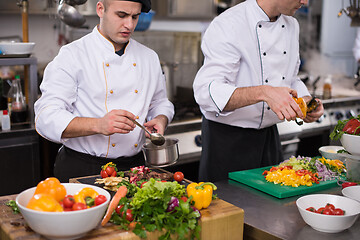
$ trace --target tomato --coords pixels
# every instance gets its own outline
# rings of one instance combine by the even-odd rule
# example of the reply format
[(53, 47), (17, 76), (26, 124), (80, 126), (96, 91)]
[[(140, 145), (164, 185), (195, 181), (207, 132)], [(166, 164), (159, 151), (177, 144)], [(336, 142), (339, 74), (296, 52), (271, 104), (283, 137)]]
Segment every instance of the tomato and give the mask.
[(316, 212), (316, 209), (314, 207), (310, 207), (305, 210), (307, 210), (312, 212)]
[(325, 209), (324, 207), (320, 207), (316, 212), (317, 213), (321, 213), (322, 214)]
[(115, 210), (118, 215), (122, 216), (121, 212), (120, 212), (123, 207), (123, 205), (118, 205)]
[(66, 195), (64, 199), (63, 200), (63, 204), (64, 208), (72, 208), (72, 207), (75, 202), (74, 197), (71, 195)]
[(77, 202), (72, 206), (72, 210), (74, 211), (87, 209), (87, 205), (85, 203)]
[(131, 222), (134, 220), (133, 213), (132, 215), (132, 210), (131, 209), (127, 209), (126, 214), (126, 219)]
[(185, 202), (189, 199), (188, 198), (184, 196), (183, 195), (180, 199)]
[(328, 208), (325, 208), (322, 212), (322, 214), (327, 215), (334, 215), (333, 212), (333, 210)]
[(333, 204), (327, 203), (325, 207), (325, 209), (329, 209), (333, 211), (335, 208), (335, 206)]
[(175, 172), (173, 177), (175, 181), (180, 182), (184, 179), (184, 174), (181, 172)]
[(142, 186), (148, 181), (145, 181), (141, 184), (140, 188), (144, 187)]
[(106, 172), (104, 171), (106, 170), (101, 170), (101, 173), (100, 174), (102, 178), (107, 178), (108, 176)]
[(344, 215), (345, 213), (342, 209), (338, 208), (336, 208), (333, 210), (333, 214), (336, 215)]
[(107, 200), (106, 196), (102, 195), (97, 195), (99, 196), (96, 196), (94, 201), (95, 205), (96, 206), (97, 206), (107, 201)]
[(115, 171), (114, 167), (112, 167), (108, 166), (107, 168), (106, 166), (105, 172), (106, 172), (108, 176), (113, 176), (113, 175)]
[(352, 119), (351, 119), (347, 122), (342, 130), (347, 133), (350, 134), (359, 135), (360, 133), (360, 121), (358, 119), (354, 118)]
[[(132, 211), (131, 209), (127, 209), (126, 212), (126, 220), (130, 221), (131, 223), (134, 219), (133, 214), (132, 215)], [(118, 215), (122, 217), (123, 216), (123, 212), (121, 210), (123, 207), (123, 205), (118, 205), (116, 209), (115, 210)]]

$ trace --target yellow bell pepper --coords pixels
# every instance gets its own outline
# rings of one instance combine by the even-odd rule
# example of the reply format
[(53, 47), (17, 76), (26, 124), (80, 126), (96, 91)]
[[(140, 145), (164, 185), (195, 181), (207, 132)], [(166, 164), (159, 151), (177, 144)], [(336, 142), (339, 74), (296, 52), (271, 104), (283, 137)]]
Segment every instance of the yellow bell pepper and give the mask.
[(38, 193), (40, 194), (35, 194), (30, 200), (27, 206), (27, 208), (34, 210), (48, 212), (61, 212), (64, 210), (63, 209), (59, 202), (57, 202), (55, 198), (49, 194), (43, 193)]
[(297, 98), (293, 97), (293, 98), (295, 101), (299, 106), (304, 117), (305, 118), (307, 114), (307, 105), (304, 99), (300, 97), (301, 98)]
[(188, 197), (192, 197), (192, 201), (194, 201), (194, 206), (199, 210), (205, 208), (207, 208), (210, 204), (212, 200), (213, 190), (215, 190), (218, 188), (212, 183), (208, 182), (204, 183), (205, 182), (201, 182), (199, 183), (192, 183), (187, 186), (187, 191)]
[(52, 196), (59, 202), (64, 199), (64, 198), (66, 195), (66, 190), (64, 186), (62, 185), (58, 179), (54, 177), (51, 177), (44, 180), (39, 183), (38, 184), (34, 194), (44, 193), (48, 194)]
[(74, 195), (75, 202), (80, 202), (86, 204), (86, 198), (89, 197), (93, 199), (100, 194), (94, 190), (95, 189), (88, 187), (86, 187), (82, 189)]

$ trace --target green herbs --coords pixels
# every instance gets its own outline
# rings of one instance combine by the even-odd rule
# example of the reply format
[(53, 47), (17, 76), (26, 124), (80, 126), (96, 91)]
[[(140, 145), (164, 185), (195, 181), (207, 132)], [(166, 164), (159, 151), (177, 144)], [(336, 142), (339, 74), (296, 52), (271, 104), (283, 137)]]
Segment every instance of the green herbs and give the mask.
[[(180, 198), (185, 195), (185, 186), (175, 182), (160, 182), (152, 178), (147, 183), (143, 184), (142, 188), (138, 188), (132, 199), (128, 199), (124, 198), (120, 200), (119, 205), (123, 205), (124, 212), (128, 208), (132, 209), (132, 213), (136, 224), (133, 230), (136, 235), (142, 238), (147, 238), (147, 232), (152, 232), (157, 230), (163, 233), (163, 235), (159, 237), (160, 240), (171, 239), (177, 234), (177, 239), (189, 239), (200, 238), (200, 226), (198, 223), (198, 219), (200, 215), (199, 211), (194, 211), (190, 203), (190, 198), (186, 201), (181, 200)], [(111, 221), (127, 231), (129, 222), (129, 221), (114, 212)], [(173, 196), (179, 199), (179, 204), (172, 211), (165, 211), (168, 209), (168, 205)]]
[(15, 201), (14, 200), (10, 200), (5, 204), (10, 207), (11, 207), (14, 213), (16, 214), (20, 213), (20, 211)]
[(125, 186), (127, 187), (128, 191), (126, 195), (129, 198), (133, 197), (135, 193), (136, 193), (138, 188), (137, 185), (133, 184), (132, 185), (129, 181), (125, 180), (122, 180), (117, 186), (119, 187), (124, 185)]

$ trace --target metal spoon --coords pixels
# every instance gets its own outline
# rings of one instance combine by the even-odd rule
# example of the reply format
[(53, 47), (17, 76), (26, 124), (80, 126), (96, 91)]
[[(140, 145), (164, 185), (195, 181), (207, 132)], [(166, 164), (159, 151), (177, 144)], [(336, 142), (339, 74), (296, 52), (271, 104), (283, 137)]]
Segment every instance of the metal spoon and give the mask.
[(143, 126), (135, 120), (132, 120), (134, 123), (145, 131), (150, 135), (150, 139), (153, 144), (159, 146), (163, 145), (165, 143), (165, 139), (164, 136), (163, 136), (159, 133), (151, 133)]
[(86, 21), (85, 17), (80, 14), (75, 7), (72, 6), (67, 4), (61, 0), (61, 1), (57, 9), (57, 11), (58, 15), (63, 22), (70, 26), (74, 27), (78, 27), (82, 26), (85, 22)]

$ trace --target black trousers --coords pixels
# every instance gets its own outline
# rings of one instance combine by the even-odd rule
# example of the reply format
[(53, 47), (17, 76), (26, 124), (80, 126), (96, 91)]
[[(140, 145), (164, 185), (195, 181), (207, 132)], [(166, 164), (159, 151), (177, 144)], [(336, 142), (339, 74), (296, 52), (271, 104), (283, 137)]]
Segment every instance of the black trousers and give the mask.
[(284, 160), (282, 153), (280, 139), (276, 125), (262, 129), (255, 129), (236, 127), (208, 120), (203, 116), (202, 125), (202, 153), (200, 162), (199, 177), (199, 181), (209, 181), (213, 182), (221, 180), (228, 179), (228, 172), (245, 170), (268, 166), (277, 164)]
[(131, 157), (121, 157), (114, 159), (108, 158), (98, 157), (83, 153), (81, 153), (64, 146), (59, 149), (56, 159), (54, 167), (54, 176), (62, 182), (69, 182), (69, 179), (72, 178), (95, 175), (99, 175), (101, 170), (101, 166), (102, 166), (109, 162), (112, 162), (116, 164), (118, 171), (124, 171), (128, 170), (133, 167), (145, 165), (145, 161), (142, 151)]

